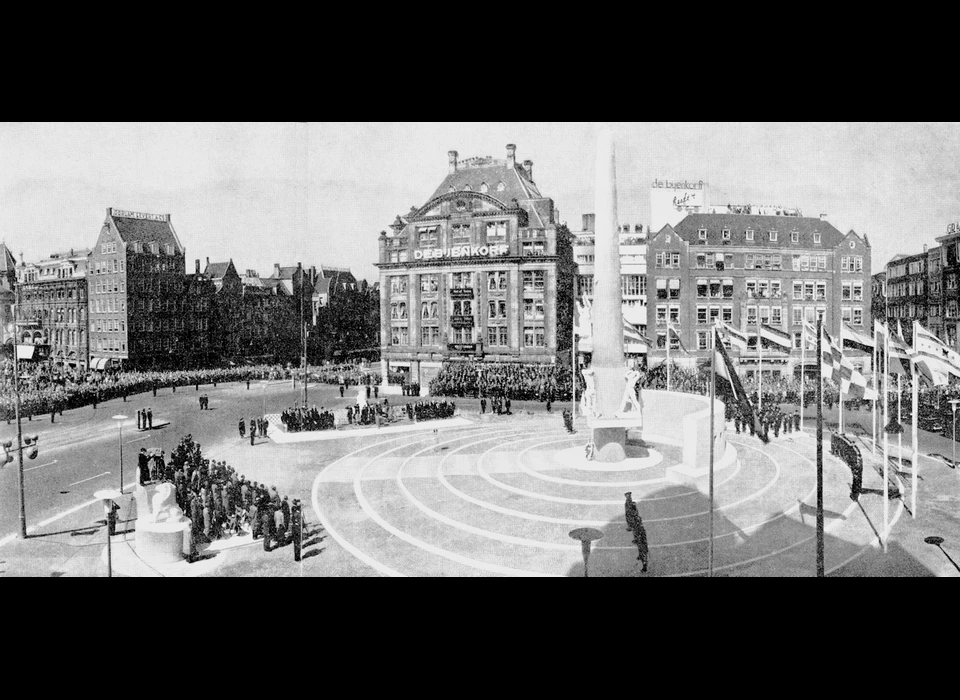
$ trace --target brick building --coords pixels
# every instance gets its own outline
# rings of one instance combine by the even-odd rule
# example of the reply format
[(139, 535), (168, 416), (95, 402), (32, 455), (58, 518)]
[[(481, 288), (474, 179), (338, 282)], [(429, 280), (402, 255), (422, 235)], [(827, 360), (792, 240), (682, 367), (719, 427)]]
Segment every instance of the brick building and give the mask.
[(57, 365), (86, 370), (89, 366), (89, 354), (87, 266), (89, 251), (71, 252), (18, 266), (19, 306), (17, 314), (20, 342), (42, 347), (42, 355), (33, 359), (48, 359)]
[(107, 208), (106, 217), (88, 263), (91, 368), (100, 369), (115, 366), (130, 368), (158, 368), (178, 366), (183, 351), (182, 340), (186, 327), (183, 314), (185, 306), (185, 253), (168, 215), (146, 214)]
[[(553, 200), (542, 195), (533, 179), (533, 162), (517, 163), (515, 145), (507, 145), (506, 159), (476, 158), (460, 161), (456, 151), (449, 152), (449, 173), (424, 205), (398, 217), (380, 240), (381, 339), (383, 359), (393, 368), (409, 372), (410, 381), (426, 386), (438, 371), (442, 361), (463, 358), (553, 363), (562, 349), (569, 346), (570, 328), (558, 328), (558, 300), (566, 311), (568, 326), (573, 293), (572, 248), (568, 241), (559, 241)], [(570, 280), (558, 281), (562, 262), (567, 261)]]
[(5, 243), (0, 243), (0, 345), (12, 344), (16, 335), (13, 307), (16, 302), (15, 289), (17, 281), (16, 264), (15, 258), (10, 252)]
[[(755, 343), (759, 322), (791, 334), (794, 348), (790, 353), (763, 347), (763, 374), (792, 374), (799, 371), (802, 322), (823, 319), (829, 333), (839, 338), (841, 320), (864, 332), (871, 328), (870, 242), (852, 231), (845, 235), (823, 219), (784, 215), (779, 216), (721, 213), (687, 215), (675, 228), (667, 225), (648, 242), (648, 335), (656, 341), (649, 358), (655, 362), (665, 359), (668, 320), (679, 329), (680, 339), (672, 338), (671, 359), (693, 366), (699, 360), (709, 360), (708, 344), (711, 325), (719, 319), (753, 336), (749, 350), (737, 359), (746, 376), (756, 374), (759, 356)], [(869, 366), (869, 355), (854, 357), (854, 365)], [(807, 352), (808, 367), (815, 365), (816, 358)], [(680, 342), (690, 354), (680, 353)]]
[(948, 226), (947, 235), (935, 239), (940, 243), (942, 272), (943, 333), (941, 337), (952, 349), (960, 349), (960, 225), (955, 223)]
[(928, 329), (929, 259), (927, 245), (922, 252), (910, 255), (897, 254), (886, 266), (886, 317), (895, 330), (898, 323), (903, 327), (905, 338), (912, 338), (912, 327), (915, 320)]

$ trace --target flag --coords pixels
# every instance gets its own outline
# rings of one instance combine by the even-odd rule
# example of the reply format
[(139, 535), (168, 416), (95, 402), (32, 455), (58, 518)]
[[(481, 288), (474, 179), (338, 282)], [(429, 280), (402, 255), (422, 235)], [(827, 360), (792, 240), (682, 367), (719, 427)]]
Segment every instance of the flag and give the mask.
[[(647, 345), (644, 336), (640, 334), (636, 327), (632, 324), (624, 317), (623, 320), (623, 324), (624, 344), (640, 344)], [(647, 351), (645, 347), (643, 351)]]
[(816, 343), (817, 335), (816, 329), (813, 325), (806, 321), (803, 321), (803, 332), (802, 342), (808, 345), (815, 347)]
[(821, 326), (821, 355), (820, 362), (822, 379), (834, 379), (836, 366), (832, 340), (827, 332), (825, 327)]
[(672, 322), (668, 321), (667, 323), (668, 335), (668, 344), (670, 339), (670, 332), (676, 336), (680, 350), (686, 354), (690, 354), (689, 353), (684, 346), (681, 340), (679, 330), (674, 326)]
[(719, 332), (714, 329), (714, 344), (716, 375), (726, 380), (729, 384), (734, 399), (739, 402), (744, 411), (744, 418), (751, 424), (754, 420), (753, 408), (733, 365), (720, 338)]
[(719, 322), (718, 327), (723, 333), (725, 337), (730, 343), (738, 348), (741, 353), (746, 352), (748, 345), (748, 335), (734, 328), (725, 322)]
[(937, 385), (944, 385), (949, 383), (949, 375), (960, 377), (960, 354), (952, 350), (934, 335), (922, 327), (918, 322), (914, 322), (914, 345), (912, 354), (923, 373)]
[[(824, 329), (824, 344), (829, 344), (829, 353), (826, 347), (822, 348), (825, 364), (828, 353), (831, 359), (832, 371), (832, 378), (839, 386), (841, 395), (847, 396), (848, 400), (857, 398), (869, 401), (875, 400), (879, 396), (875, 390), (869, 387), (865, 378), (853, 365), (851, 361)], [(825, 367), (823, 377), (827, 377)]]
[(848, 347), (865, 352), (872, 353), (875, 348), (874, 339), (852, 328), (847, 323), (841, 323), (841, 344), (843, 349)]
[(774, 328), (765, 324), (759, 324), (759, 338), (779, 347), (786, 352), (790, 352), (793, 345), (793, 341), (790, 334)]
[(585, 297), (581, 300), (576, 301), (575, 306), (574, 331), (579, 338), (578, 343), (578, 351), (589, 353), (593, 351), (592, 306), (589, 298)]

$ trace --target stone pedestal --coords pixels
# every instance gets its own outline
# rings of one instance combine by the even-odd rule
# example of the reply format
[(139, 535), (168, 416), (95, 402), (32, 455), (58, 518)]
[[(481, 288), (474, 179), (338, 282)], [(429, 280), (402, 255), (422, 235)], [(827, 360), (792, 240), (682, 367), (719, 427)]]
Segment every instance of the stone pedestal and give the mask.
[(626, 446), (628, 430), (632, 431), (634, 438), (638, 437), (638, 430), (643, 422), (639, 415), (634, 417), (606, 419), (598, 418), (588, 420), (592, 433), (595, 448), (594, 461), (605, 463), (616, 463), (623, 462), (626, 458)]
[(148, 564), (165, 564), (178, 562), (190, 554), (191, 544), (191, 521), (185, 517), (176, 503), (173, 486), (169, 482), (144, 486), (137, 486), (134, 493), (137, 504), (137, 515), (135, 549), (138, 557)]

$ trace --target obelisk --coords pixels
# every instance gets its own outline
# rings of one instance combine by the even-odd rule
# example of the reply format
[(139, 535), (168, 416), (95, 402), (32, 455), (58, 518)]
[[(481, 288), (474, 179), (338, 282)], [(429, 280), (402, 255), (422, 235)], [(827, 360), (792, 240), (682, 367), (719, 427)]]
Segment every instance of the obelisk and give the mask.
[(596, 461), (616, 462), (625, 460), (627, 422), (618, 418), (617, 413), (621, 408), (626, 380), (624, 353), (621, 277), (618, 225), (615, 150), (612, 131), (605, 129), (600, 132), (598, 143), (595, 190), (595, 244), (593, 320), (594, 347), (591, 367), (594, 371), (596, 392), (595, 415), (591, 421)]

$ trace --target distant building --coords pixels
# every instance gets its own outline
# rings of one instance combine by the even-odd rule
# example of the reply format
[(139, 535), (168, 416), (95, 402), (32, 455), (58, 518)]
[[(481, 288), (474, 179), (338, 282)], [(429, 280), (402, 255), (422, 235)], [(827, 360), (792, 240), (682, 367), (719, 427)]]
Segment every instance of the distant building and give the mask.
[(570, 328), (558, 328), (559, 305), (563, 306), (569, 324), (575, 272), (569, 240), (558, 240), (556, 213), (553, 200), (542, 195), (534, 181), (532, 161), (517, 162), (515, 145), (510, 144), (504, 160), (487, 157), (460, 161), (456, 151), (449, 152), (449, 173), (425, 204), (399, 216), (380, 239), (380, 271), (382, 356), (392, 369), (409, 372), (410, 381), (426, 386), (437, 373), (443, 361), (468, 358), (552, 364), (569, 344)]
[(943, 318), (944, 335), (940, 337), (953, 349), (960, 350), (960, 224), (954, 223), (948, 226), (947, 234), (936, 239), (940, 243), (942, 271), (942, 296), (944, 313)]
[(21, 343), (35, 345), (33, 359), (48, 359), (57, 365), (78, 369), (88, 369), (89, 363), (88, 300), (87, 267), (89, 251), (72, 251), (37, 262), (27, 263), (18, 267), (19, 301), (17, 324)]
[[(623, 224), (618, 227), (621, 273), (621, 290), (624, 319), (638, 327), (640, 332), (645, 333), (647, 324), (647, 234), (642, 224)], [(577, 269), (577, 300), (589, 299), (592, 303), (594, 293), (595, 233), (595, 214), (583, 215), (582, 230), (573, 233), (573, 254)], [(647, 353), (646, 345), (628, 342), (625, 346), (625, 353), (629, 358), (638, 359)]]
[(929, 255), (925, 245), (923, 252), (909, 255), (897, 254), (887, 265), (885, 270), (886, 304), (886, 317), (895, 331), (901, 325), (905, 338), (911, 340), (914, 320), (928, 329)]
[(91, 368), (98, 369), (120, 366), (128, 368), (162, 368), (179, 366), (182, 355), (181, 339), (184, 332), (185, 251), (172, 225), (169, 214), (147, 214), (107, 208), (106, 217), (88, 263)]
[[(649, 238), (647, 264), (649, 297), (647, 326), (656, 346), (650, 352), (650, 359), (665, 360), (668, 321), (679, 329), (680, 337), (671, 339), (671, 360), (692, 365), (709, 359), (709, 341), (712, 324), (719, 319), (753, 336), (750, 347), (744, 354), (733, 353), (747, 377), (756, 374), (759, 357), (755, 336), (761, 323), (789, 334), (793, 348), (789, 353), (763, 348), (763, 374), (791, 375), (800, 369), (802, 323), (823, 320), (829, 333), (838, 338), (842, 321), (863, 332), (871, 328), (870, 268), (871, 250), (868, 240), (852, 231), (844, 235), (825, 220), (786, 215), (722, 214), (690, 214), (675, 227), (667, 226)], [(854, 358), (854, 365), (869, 365), (869, 354)], [(807, 351), (807, 364), (814, 367), (817, 358)], [(680, 352), (680, 342), (689, 353)]]

